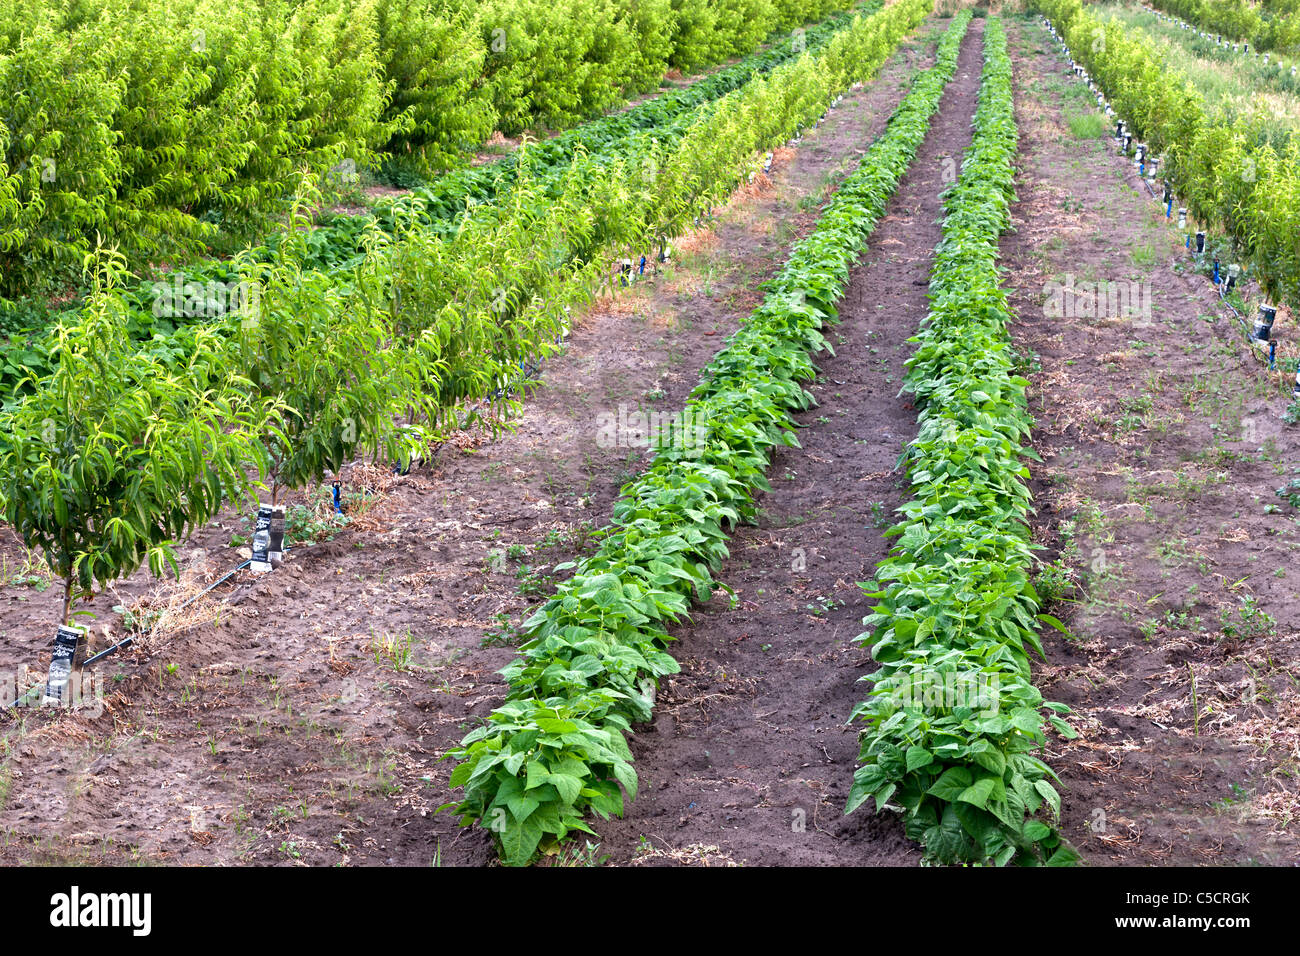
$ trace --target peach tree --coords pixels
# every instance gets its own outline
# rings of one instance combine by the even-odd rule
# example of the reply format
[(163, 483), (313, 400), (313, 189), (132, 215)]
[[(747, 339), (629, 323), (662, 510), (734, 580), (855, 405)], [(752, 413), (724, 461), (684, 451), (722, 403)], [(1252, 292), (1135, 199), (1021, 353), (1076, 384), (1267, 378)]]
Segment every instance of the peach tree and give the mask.
[(116, 288), (126, 265), (122, 255), (114, 252), (87, 257), (88, 265), (95, 258), (93, 290), (75, 331), (62, 325), (55, 330), (57, 365), (34, 393), (0, 412), (0, 512), (29, 548), (38, 549), (63, 585), (62, 623), (68, 623), (74, 603), (147, 564), (154, 575), (177, 570), (174, 545), (217, 514), (224, 500), (248, 494), (262, 406), (244, 397), (250, 392), (226, 371), (222, 342), (208, 331), (196, 331), (188, 360), (177, 367), (133, 346), (124, 330), (125, 305)]

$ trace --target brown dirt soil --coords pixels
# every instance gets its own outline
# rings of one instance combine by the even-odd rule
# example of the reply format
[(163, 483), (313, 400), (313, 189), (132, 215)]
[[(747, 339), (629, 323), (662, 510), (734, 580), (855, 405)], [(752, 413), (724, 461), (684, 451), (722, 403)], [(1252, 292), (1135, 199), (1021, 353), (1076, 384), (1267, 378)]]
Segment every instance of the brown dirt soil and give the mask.
[(616, 861), (676, 863), (697, 846), (713, 847), (716, 856), (742, 863), (785, 865), (915, 865), (921, 855), (895, 818), (843, 813), (859, 749), (848, 716), (866, 691), (859, 678), (874, 668), (867, 650), (852, 643), (871, 604), (857, 583), (869, 579), (889, 546), (881, 533), (906, 495), (906, 484), (895, 466), (904, 446), (916, 433), (915, 410), (897, 394), (911, 346), (907, 341), (926, 312), (932, 251), (941, 238), (941, 192), (952, 179), (969, 142), (982, 62), (983, 19), (975, 19), (966, 37), (954, 80), (947, 89), (921, 148), (855, 268), (831, 338), (838, 354), (818, 361), (821, 374), (812, 389), (818, 405), (799, 416), (801, 449), (780, 449), (768, 473), (774, 489), (761, 497), (760, 523), (736, 531), (720, 579), (735, 591), (736, 607), (720, 596), (699, 610), (692, 625), (678, 630), (674, 653), (684, 669), (660, 690), (654, 724), (635, 738), (633, 749), (642, 789), (623, 820), (601, 825), (602, 847)]
[[(1037, 679), (1046, 697), (1075, 707), (1079, 740), (1052, 740), (1047, 758), (1064, 783), (1064, 833), (1092, 864), (1295, 863), (1300, 857), (1296, 828), (1300, 763), (1300, 611), (1296, 513), (1273, 494), (1300, 461), (1300, 431), (1279, 421), (1290, 390), (1256, 361), (1238, 323), (1203, 276), (1192, 274), (1181, 236), (1108, 138), (1078, 139), (1066, 119), (1094, 110), (1091, 98), (1039, 25), (1021, 19), (1010, 29), (1023, 160), (1012, 235), (1003, 245), (1020, 349), (1036, 357), (1031, 408), (1038, 421), (1032, 442), (1045, 461), (1035, 469), (1036, 538), (1046, 546), (1039, 590), (1060, 595), (1051, 609), (1069, 624), (1071, 639), (1051, 631)], [(1071, 274), (1078, 282), (1137, 282), (1152, 295), (1150, 315), (1126, 316), (1080, 304), (1073, 316), (1047, 317), (1045, 285)], [(1277, 332), (1294, 334), (1280, 318)]]
[[(347, 492), (373, 491), (346, 528), (328, 526), (320, 495), (290, 497), (294, 520), (322, 540), (295, 548), (282, 568), (262, 578), (242, 572), (207, 599), (169, 614), (139, 645), (95, 665), (104, 705), (64, 714), (29, 709), (0, 715), (0, 863), (41, 862), (212, 864), (483, 864), (495, 859), (488, 836), (433, 810), (454, 797), (445, 783), (451, 767), (437, 758), (501, 701), (504, 685), (495, 672), (513, 657), (514, 626), (550, 587), (550, 569), (590, 547), (590, 531), (605, 524), (618, 489), (647, 462), (643, 448), (601, 448), (596, 439), (600, 414), (679, 408), (702, 367), (759, 301), (758, 288), (815, 220), (817, 202), (843, 177), (901, 99), (912, 71), (932, 60), (933, 35), (903, 47), (876, 81), (854, 91), (795, 150), (780, 150), (771, 178), (761, 176), (722, 210), (715, 227), (681, 241), (671, 266), (578, 319), (564, 354), (551, 360), (510, 433), (494, 441), (473, 435), (445, 448), (432, 465), (395, 480), (385, 470), (353, 464), (342, 475)], [(144, 618), (180, 603), (240, 560), (231, 535), (247, 533), (247, 524), (230, 512), (183, 546), (181, 582), (160, 585), (140, 573), (90, 603), (93, 648), (102, 648), (129, 632), (117, 604)], [(47, 667), (59, 596), (10, 534), (0, 539), (0, 675), (31, 669), (22, 686), (36, 684)], [(843, 661), (826, 660), (823, 676), (852, 678)], [(714, 861), (707, 846), (683, 853), (684, 862)], [(763, 786), (784, 786), (774, 765)]]

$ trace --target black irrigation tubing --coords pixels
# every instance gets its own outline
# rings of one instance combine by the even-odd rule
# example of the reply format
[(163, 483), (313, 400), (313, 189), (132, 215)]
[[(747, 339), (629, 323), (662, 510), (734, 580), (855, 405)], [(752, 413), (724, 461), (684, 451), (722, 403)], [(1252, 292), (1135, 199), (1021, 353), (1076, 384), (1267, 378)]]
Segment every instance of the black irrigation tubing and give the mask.
[[(230, 579), (238, 572), (251, 564), (251, 559), (247, 559), (203, 590), (183, 602), (176, 610), (182, 610)], [(133, 644), (140, 635), (133, 634), (114, 644), (102, 651), (86, 659), (81, 665), (83, 669), (116, 652)], [(8, 710), (21, 706), (35, 693), (44, 687), (44, 683), (39, 683), (4, 707)], [(152, 627), (148, 633), (152, 633)]]
[(1228, 299), (1224, 283), (1216, 283), (1216, 291), (1222, 304), (1230, 310), (1241, 326), (1248, 342), (1267, 341), (1269, 346), (1267, 359), (1254, 348), (1248, 350), (1251, 356), (1266, 365), (1269, 371), (1276, 371), (1276, 339), (1271, 337), (1267, 340), (1257, 339), (1244, 317), (1232, 304)]
[[(251, 558), (241, 563), (203, 590), (192, 596), (181, 604), (176, 610), (183, 610), (227, 581), (239, 571), (251, 566)], [(83, 661), (82, 668), (86, 667), (113, 653), (134, 643), (138, 635), (130, 635), (121, 641)], [(152, 633), (152, 627), (148, 633)], [(290, 549), (286, 548), (286, 552)]]
[(82, 665), (83, 668), (87, 667), (105, 657), (115, 652), (132, 644), (135, 640), (135, 636), (131, 635), (101, 652), (85, 660)]

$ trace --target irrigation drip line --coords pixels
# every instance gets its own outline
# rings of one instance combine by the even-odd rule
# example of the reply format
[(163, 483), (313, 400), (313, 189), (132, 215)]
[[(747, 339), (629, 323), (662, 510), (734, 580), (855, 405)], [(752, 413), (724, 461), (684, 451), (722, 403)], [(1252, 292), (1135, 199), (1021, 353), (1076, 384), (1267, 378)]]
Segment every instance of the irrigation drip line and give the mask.
[(111, 654), (135, 642), (135, 636), (133, 635), (126, 638), (122, 641), (93, 656), (85, 661), (82, 666), (86, 667)]
[[(1240, 324), (1248, 341), (1264, 341), (1255, 338), (1243, 315), (1232, 304), (1228, 298), (1226, 292), (1227, 285), (1219, 276), (1218, 263), (1216, 258), (1214, 275), (1211, 280), (1215, 287), (1216, 293), (1222, 305), (1227, 307)], [(1252, 356), (1264, 362), (1270, 371), (1275, 369), (1276, 342), (1269, 339), (1270, 349), (1268, 358), (1264, 359), (1256, 353), (1253, 348), (1249, 350)], [(1148, 184), (1148, 189), (1154, 198), (1155, 194)]]
[[(240, 564), (203, 590), (192, 596), (181, 604), (176, 610), (183, 610), (187, 607), (219, 586), (223, 584), (238, 572), (250, 566), (252, 562), (250, 558)], [(98, 653), (84, 661), (82, 667), (86, 667), (115, 652), (134, 643), (138, 635), (132, 635)], [(152, 626), (148, 632), (152, 634)], [(290, 549), (286, 548), (286, 552)]]
[[(238, 572), (250, 566), (252, 559), (248, 559), (228, 572), (204, 589), (183, 602), (176, 610), (182, 610), (226, 582)], [(140, 635), (133, 634), (85, 660), (81, 666), (85, 668), (118, 651), (133, 644)], [(45, 684), (37, 684), (4, 708), (11, 709), (20, 706)], [(286, 553), (291, 549), (285, 548)], [(151, 626), (149, 634), (153, 630)]]
[(1221, 302), (1231, 311), (1242, 327), (1248, 342), (1267, 341), (1269, 345), (1269, 350), (1267, 360), (1252, 347), (1249, 351), (1252, 356), (1265, 364), (1269, 371), (1276, 371), (1276, 340), (1270, 338), (1266, 340), (1257, 339), (1253, 334), (1243, 315), (1237, 311), (1228, 299), (1223, 284), (1218, 284), (1216, 290)]
[(115, 652), (134, 643), (135, 639), (134, 635), (126, 638), (122, 641), (91, 657), (82, 664), (84, 668)]

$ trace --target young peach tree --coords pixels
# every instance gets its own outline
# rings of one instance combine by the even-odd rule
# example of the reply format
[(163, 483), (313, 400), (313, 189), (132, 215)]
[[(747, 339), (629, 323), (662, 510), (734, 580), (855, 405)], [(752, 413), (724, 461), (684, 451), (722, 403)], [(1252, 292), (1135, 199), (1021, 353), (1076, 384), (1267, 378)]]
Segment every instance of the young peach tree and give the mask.
[(224, 500), (248, 495), (258, 457), (256, 441), (264, 406), (250, 399), (251, 389), (230, 374), (223, 343), (209, 331), (196, 330), (186, 361), (175, 366), (133, 345), (126, 332), (125, 305), (116, 288), (125, 270), (125, 259), (115, 251), (87, 256), (94, 275), (92, 292), (75, 328), (62, 325), (56, 330), (58, 365), (32, 394), (0, 411), (0, 511), (28, 547), (38, 549), (64, 586), (61, 623), (69, 623), (74, 603), (147, 564), (154, 575), (177, 570), (174, 545), (217, 514)]

